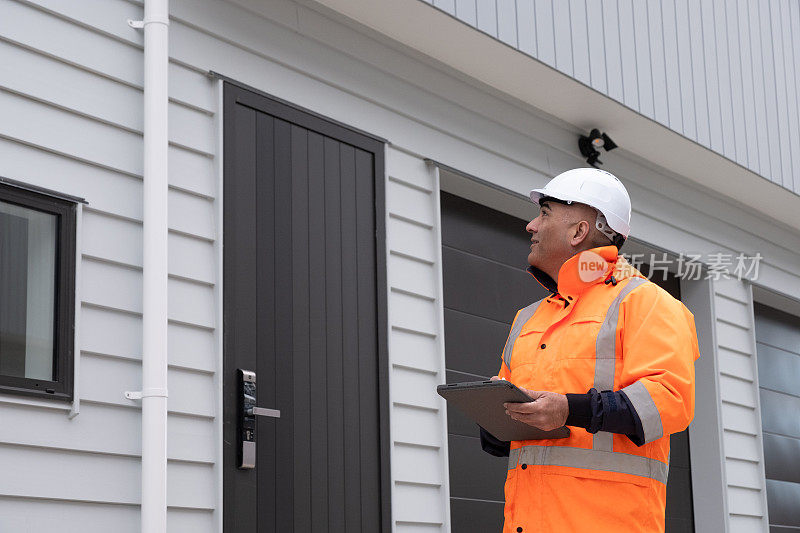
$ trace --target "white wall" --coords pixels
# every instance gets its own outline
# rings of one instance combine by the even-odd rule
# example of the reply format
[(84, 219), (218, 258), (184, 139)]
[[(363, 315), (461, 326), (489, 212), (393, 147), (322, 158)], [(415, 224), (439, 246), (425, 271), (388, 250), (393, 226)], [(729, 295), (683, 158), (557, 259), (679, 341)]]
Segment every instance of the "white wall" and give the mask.
[(731, 532), (748, 531), (767, 531), (769, 525), (767, 512), (763, 446), (761, 423), (752, 293), (750, 285), (732, 280), (714, 282), (714, 310), (716, 326), (717, 350), (728, 507)]
[[(124, 399), (124, 391), (141, 389), (142, 179), (142, 56), (140, 33), (127, 27), (126, 18), (141, 19), (141, 7), (125, 2), (43, 2), (39, 4), (1, 0), (0, 12), (0, 175), (87, 199), (81, 227), (78, 334), (80, 414), (70, 421), (65, 407), (49, 402), (29, 402), (8, 396), (0, 397), (0, 470), (0, 531), (139, 531), (141, 420), (139, 403)], [(214, 204), (214, 91), (212, 82), (197, 71), (172, 63), (170, 92), (169, 375), (168, 521), (171, 531), (213, 530), (217, 490), (215, 472), (217, 436), (214, 375), (217, 370), (214, 243), (217, 238)]]
[(393, 519), (396, 532), (449, 531), (449, 487), (446, 409), (443, 399), (435, 393), (436, 386), (446, 381), (445, 374), (441, 245), (438, 169), (415, 157), (389, 146), (386, 159), (387, 229), (387, 251), (389, 326), (391, 452)]
[(798, 97), (800, 77), (796, 62), (800, 59), (800, 5), (789, 0), (769, 1), (660, 0), (654, 3), (625, 0), (588, 1), (512, 0), (423, 0), (481, 31), (546, 64), (704, 146), (796, 193), (800, 193), (800, 118)]

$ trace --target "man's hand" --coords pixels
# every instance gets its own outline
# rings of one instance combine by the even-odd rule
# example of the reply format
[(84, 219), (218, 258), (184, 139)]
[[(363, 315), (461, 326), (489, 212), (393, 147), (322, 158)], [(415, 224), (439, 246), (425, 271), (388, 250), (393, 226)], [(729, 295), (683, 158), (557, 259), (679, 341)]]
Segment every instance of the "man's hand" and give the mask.
[(506, 412), (511, 418), (546, 431), (552, 430), (562, 427), (566, 422), (569, 412), (567, 397), (562, 394), (546, 391), (532, 391), (520, 387), (520, 389), (535, 401), (524, 403), (505, 403)]

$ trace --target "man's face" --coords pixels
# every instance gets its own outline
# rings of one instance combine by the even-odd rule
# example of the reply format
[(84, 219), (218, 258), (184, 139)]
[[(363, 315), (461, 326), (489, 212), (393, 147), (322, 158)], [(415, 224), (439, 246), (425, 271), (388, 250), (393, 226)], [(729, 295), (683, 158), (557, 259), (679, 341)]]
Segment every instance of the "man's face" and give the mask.
[(541, 206), (539, 215), (528, 223), (526, 230), (530, 233), (532, 242), (528, 259), (529, 264), (547, 273), (555, 279), (559, 268), (572, 252), (568, 237), (569, 228), (574, 224), (569, 222), (567, 212), (570, 206), (545, 200)]

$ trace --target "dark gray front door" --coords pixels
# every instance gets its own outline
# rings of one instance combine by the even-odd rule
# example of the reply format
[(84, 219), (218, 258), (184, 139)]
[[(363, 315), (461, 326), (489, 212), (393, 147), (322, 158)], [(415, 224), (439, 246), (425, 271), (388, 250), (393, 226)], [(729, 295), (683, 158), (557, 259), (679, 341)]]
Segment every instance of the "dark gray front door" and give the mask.
[[(383, 201), (383, 144), (379, 141), (266, 96), (226, 83), (224, 91), (224, 432), (224, 527), (226, 532), (313, 532), (389, 531), (388, 435), (386, 366)], [(237, 368), (256, 372), (258, 406), (281, 410), (280, 418), (257, 417), (255, 469), (237, 469)]]
[[(525, 230), (527, 222), (451, 194), (441, 193), (445, 336), (447, 381), (452, 382), (484, 379), (499, 372), (500, 356), (516, 311), (548, 294), (526, 271), (530, 236)], [(504, 501), (503, 486), (507, 471), (507, 459), (493, 457), (481, 451), (478, 426), (453, 409), (448, 408), (448, 440), (450, 468), (451, 520), (453, 533), (466, 533), (474, 531), (498, 531), (502, 530)], [(688, 432), (671, 435), (671, 462), (667, 494), (666, 533), (693, 532), (693, 519)], [(663, 281), (659, 272), (653, 280), (679, 299), (679, 279), (672, 277)], [(536, 207), (531, 206), (531, 216), (535, 214)], [(643, 274), (650, 272), (645, 266)]]

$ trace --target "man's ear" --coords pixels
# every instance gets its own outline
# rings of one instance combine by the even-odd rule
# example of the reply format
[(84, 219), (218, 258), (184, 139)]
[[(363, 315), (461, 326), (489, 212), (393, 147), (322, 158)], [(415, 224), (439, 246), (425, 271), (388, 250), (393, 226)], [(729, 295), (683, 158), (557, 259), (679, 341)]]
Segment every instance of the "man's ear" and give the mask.
[(584, 242), (588, 238), (590, 231), (590, 226), (588, 222), (583, 220), (576, 224), (572, 234), (571, 243), (572, 246), (577, 246)]

